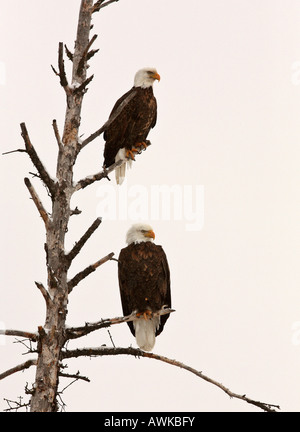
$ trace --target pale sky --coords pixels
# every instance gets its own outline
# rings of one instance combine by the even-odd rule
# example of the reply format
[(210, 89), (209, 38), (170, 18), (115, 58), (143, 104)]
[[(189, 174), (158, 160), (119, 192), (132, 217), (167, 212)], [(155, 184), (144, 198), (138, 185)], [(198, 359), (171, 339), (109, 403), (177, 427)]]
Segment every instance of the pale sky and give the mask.
[[(295, 0), (163, 0), (121, 0), (94, 15), (92, 34), (99, 34), (93, 47), (101, 50), (90, 62), (89, 73), (95, 76), (84, 99), (80, 132), (85, 137), (96, 130), (106, 121), (115, 101), (132, 86), (135, 72), (146, 65), (156, 67), (162, 78), (153, 88), (158, 102), (158, 122), (149, 135), (152, 145), (135, 161), (125, 184), (118, 189), (114, 181), (102, 181), (74, 195), (72, 205), (82, 210), (81, 215), (71, 217), (66, 248), (70, 250), (98, 215), (104, 220), (70, 268), (70, 277), (112, 251), (117, 257), (125, 242), (126, 230), (140, 217), (151, 224), (156, 234), (156, 243), (162, 245), (169, 260), (173, 306), (175, 310), (157, 340), (153, 352), (184, 363), (219, 381), (232, 391), (266, 403), (278, 404), (283, 411), (299, 411), (300, 403), (300, 289), (299, 253), (300, 71), (300, 3)], [(73, 50), (80, 0), (43, 2), (32, 0), (8, 2), (0, 0), (0, 83), (1, 153), (23, 147), (19, 124), (25, 122), (34, 146), (51, 175), (55, 176), (57, 148), (51, 124), (55, 117), (62, 133), (65, 109), (65, 95), (50, 67), (57, 64), (58, 43), (62, 41)], [(66, 390), (63, 397), (69, 411), (261, 411), (244, 402), (231, 399), (221, 390), (185, 371), (157, 361), (126, 356), (72, 359), (68, 363), (68, 373), (80, 373), (91, 378), (91, 383), (78, 382)], [(46, 282), (43, 224), (22, 180), (35, 170), (25, 153), (15, 153), (1, 157), (1, 282), (0, 327), (35, 331), (45, 320), (44, 300), (33, 281)], [(110, 261), (87, 278), (70, 295), (67, 325), (76, 325), (122, 315), (116, 262)], [(82, 150), (75, 168), (75, 180), (100, 171), (102, 165), (103, 141), (102, 136)], [(24, 386), (33, 384), (35, 368), (0, 381), (0, 410), (8, 408), (3, 398), (15, 399), (24, 394)], [(1, 372), (34, 357), (11, 337), (0, 341)], [(125, 347), (137, 345), (125, 323), (109, 329), (115, 345)], [(112, 344), (106, 329), (69, 344), (69, 348)], [(163, 184), (171, 201), (164, 207), (155, 194)], [(49, 211), (50, 202), (38, 179), (32, 178), (34, 184)], [(70, 381), (64, 378), (60, 386), (65, 387)], [(65, 59), (68, 73), (71, 65)], [(111, 207), (105, 210), (103, 200)]]

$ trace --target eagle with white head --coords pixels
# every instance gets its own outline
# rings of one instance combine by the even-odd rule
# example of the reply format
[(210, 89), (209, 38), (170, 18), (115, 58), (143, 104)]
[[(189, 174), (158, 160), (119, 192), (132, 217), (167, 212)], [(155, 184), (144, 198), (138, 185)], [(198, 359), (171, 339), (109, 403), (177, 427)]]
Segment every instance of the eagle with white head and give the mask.
[(118, 270), (120, 293), (123, 311), (124, 316), (135, 314), (135, 320), (126, 322), (135, 337), (138, 345), (142, 350), (151, 351), (155, 343), (155, 338), (161, 333), (170, 314), (160, 314), (166, 307), (171, 309), (170, 273), (166, 255), (162, 247), (154, 243), (155, 235), (151, 226), (146, 224), (139, 223), (132, 226), (127, 233), (126, 240), (129, 245), (121, 250), (118, 259)]
[[(134, 82), (134, 86), (120, 98), (116, 102), (110, 114), (109, 119), (116, 115), (116, 111), (120, 111), (116, 117), (106, 129), (104, 133), (105, 146), (104, 149), (104, 167), (108, 168), (116, 162), (120, 160), (126, 160), (130, 167), (132, 160), (135, 160), (135, 153), (139, 153), (146, 148), (149, 143), (146, 139), (151, 129), (155, 126), (157, 118), (157, 103), (153, 93), (153, 85), (156, 80), (160, 81), (160, 76), (155, 68), (151, 68), (147, 67), (140, 70), (135, 74)], [(115, 169), (116, 179), (117, 184), (122, 184), (125, 177), (126, 163)]]

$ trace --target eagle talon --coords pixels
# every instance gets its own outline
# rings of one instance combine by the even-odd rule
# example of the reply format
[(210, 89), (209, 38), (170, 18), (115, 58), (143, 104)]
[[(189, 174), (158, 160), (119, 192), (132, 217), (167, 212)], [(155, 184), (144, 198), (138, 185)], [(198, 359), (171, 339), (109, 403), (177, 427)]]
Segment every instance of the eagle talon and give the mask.
[(104, 165), (102, 166), (103, 172), (103, 177), (107, 179), (108, 181), (112, 181), (111, 180), (108, 176), (108, 171), (106, 166)]
[(153, 315), (151, 310), (145, 310), (147, 311), (137, 313), (136, 316), (138, 318), (139, 318), (143, 317), (146, 321), (152, 318)]
[(139, 148), (140, 153), (141, 151), (146, 149), (147, 147), (147, 146), (146, 142), (139, 142), (141, 143), (137, 143), (136, 146), (138, 148)]
[(135, 160), (134, 153), (139, 153), (139, 151), (135, 148), (130, 149), (132, 150), (126, 150), (126, 158), (130, 159)]

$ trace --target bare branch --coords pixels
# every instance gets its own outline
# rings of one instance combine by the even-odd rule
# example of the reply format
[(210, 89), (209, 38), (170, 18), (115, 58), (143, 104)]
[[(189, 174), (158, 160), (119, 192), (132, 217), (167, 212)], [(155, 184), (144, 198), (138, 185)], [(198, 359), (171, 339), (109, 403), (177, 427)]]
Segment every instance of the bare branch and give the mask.
[[(121, 166), (129, 160), (132, 160), (129, 158), (124, 158), (126, 159), (121, 159), (116, 162), (106, 169), (104, 166), (103, 171), (102, 171), (96, 174), (87, 177), (78, 181), (74, 188), (74, 191), (77, 191), (86, 187), (92, 184), (96, 181), (98, 181), (104, 178), (106, 178), (109, 180), (108, 174), (115, 170), (116, 168)], [(151, 143), (149, 140), (145, 140), (146, 148), (144, 148), (139, 151), (135, 156), (141, 154), (141, 152), (147, 150), (145, 149), (151, 145)]]
[(66, 45), (66, 44), (64, 45), (66, 54), (69, 59), (69, 60), (73, 62), (73, 54), (68, 48)]
[(52, 123), (53, 128), (57, 143), (60, 150), (62, 150), (63, 146), (60, 135), (58, 129), (56, 120), (54, 119)]
[(53, 65), (50, 65), (52, 70), (56, 76), (59, 76), (59, 74), (56, 70)]
[(44, 208), (42, 203), (36, 192), (29, 179), (25, 177), (24, 181), (37, 208), (43, 220), (46, 227), (46, 229), (49, 225), (50, 221), (48, 214)]
[(100, 49), (95, 49), (90, 51), (89, 51), (87, 55), (87, 61), (93, 57), (99, 50)]
[(93, 13), (96, 12), (98, 12), (100, 10), (101, 6), (101, 4), (106, 0), (100, 0), (96, 1), (96, 2), (93, 7)]
[(101, 11), (99, 10), (107, 6), (112, 3), (120, 1), (118, 0), (107, 0), (105, 3), (104, 0), (100, 0), (96, 2), (94, 6), (93, 13), (96, 12)]
[(53, 181), (42, 163), (39, 158), (30, 140), (25, 123), (21, 123), (20, 125), (22, 133), (21, 134), (25, 143), (25, 147), (28, 154), (31, 160), (38, 171), (42, 180), (45, 184), (49, 190), (52, 197), (54, 196), (55, 192), (55, 185), (54, 181)]
[(98, 267), (110, 260), (113, 257), (114, 253), (111, 253), (99, 260), (95, 263), (89, 266), (82, 271), (80, 272), (68, 282), (68, 286), (69, 294), (77, 284), (91, 273), (95, 271)]
[(100, 172), (91, 176), (87, 176), (86, 178), (79, 181), (77, 183), (74, 188), (74, 191), (77, 191), (86, 187), (92, 184), (96, 181), (98, 181), (104, 178), (108, 178), (108, 174), (112, 172), (118, 167), (119, 167), (125, 163), (126, 163), (126, 160), (122, 160), (120, 159), (108, 168), (104, 168), (103, 171)]
[[(79, 338), (99, 329), (104, 328), (110, 327), (112, 324), (112, 319), (101, 319), (101, 320), (95, 323), (87, 323), (83, 326), (79, 327), (70, 327), (66, 329), (66, 337), (68, 340), (71, 339), (75, 339)], [(126, 322), (126, 317), (118, 317), (120, 318), (115, 318), (116, 322), (114, 323), (119, 323)]]
[(110, 348), (103, 346), (102, 347), (77, 349), (65, 351), (61, 353), (63, 359), (66, 358), (71, 358), (83, 356), (91, 356), (118, 355), (131, 355), (135, 357), (145, 357), (161, 361), (186, 370), (194, 374), (200, 378), (218, 387), (219, 388), (232, 398), (240, 399), (261, 409), (268, 412), (275, 412), (281, 408), (277, 405), (265, 403), (248, 398), (246, 395), (241, 395), (233, 392), (222, 384), (202, 373), (202, 372), (195, 369), (176, 360), (172, 359), (156, 354), (142, 351), (131, 347), (127, 348)]
[(78, 209), (77, 205), (75, 209), (70, 211), (70, 216), (74, 215), (78, 215), (82, 213), (82, 211)]
[[(63, 43), (61, 42), (59, 43), (58, 56), (58, 63), (59, 71), (58, 73), (52, 64), (51, 67), (55, 75), (59, 77), (61, 86), (63, 87), (67, 95), (71, 95), (71, 90), (68, 84), (64, 65), (63, 52)], [(68, 56), (72, 61), (74, 57), (69, 57), (73, 55), (67, 50), (66, 46), (65, 45), (67, 57)]]
[(36, 333), (28, 332), (20, 330), (6, 329), (7, 330), (0, 329), (0, 335), (13, 336), (23, 337), (29, 339), (34, 342), (36, 342), (38, 338), (38, 336)]
[(58, 61), (59, 71), (60, 83), (62, 87), (63, 87), (66, 91), (68, 87), (68, 83), (65, 71), (63, 55), (63, 43), (61, 42), (59, 42)]
[(87, 377), (79, 375), (79, 372), (78, 372), (75, 374), (68, 374), (60, 372), (59, 375), (59, 376), (69, 378), (75, 378), (77, 380), (82, 380), (88, 382), (90, 382), (90, 379)]
[(103, 133), (108, 125), (112, 123), (113, 122), (106, 122), (103, 126), (93, 133), (80, 144), (80, 147), (79, 151), (89, 143), (91, 142)]
[(89, 228), (76, 244), (74, 246), (70, 252), (66, 255), (66, 259), (70, 262), (68, 263), (71, 264), (71, 262), (78, 254), (86, 242), (91, 236), (99, 226), (101, 224), (102, 220), (99, 216)]
[[(137, 320), (139, 319), (136, 314), (136, 311), (128, 315), (120, 317), (105, 319), (101, 319), (100, 321), (93, 323), (85, 323), (85, 325), (80, 327), (69, 327), (66, 329), (67, 339), (74, 339), (79, 338), (99, 329), (104, 328), (110, 327), (112, 325)], [(153, 316), (165, 315), (176, 311), (173, 309), (163, 307), (160, 311), (153, 313)]]
[(30, 359), (32, 360), (27, 360), (27, 361), (12, 368), (0, 374), (0, 380), (3, 379), (12, 374), (26, 369), (32, 366), (37, 364), (37, 360), (35, 359)]
[(79, 87), (74, 88), (73, 92), (76, 93), (80, 93), (85, 91), (86, 93), (87, 89), (87, 85), (91, 82), (94, 77), (94, 75), (92, 75), (84, 81)]
[(52, 302), (52, 300), (49, 293), (43, 285), (43, 284), (39, 282), (35, 282), (35, 283), (37, 287), (41, 292), (46, 302), (46, 304), (48, 304)]
[(76, 73), (79, 76), (81, 76), (83, 71), (86, 60), (87, 60), (88, 52), (92, 44), (93, 44), (97, 37), (97, 35), (94, 35), (89, 42), (86, 47), (78, 64), (77, 70)]

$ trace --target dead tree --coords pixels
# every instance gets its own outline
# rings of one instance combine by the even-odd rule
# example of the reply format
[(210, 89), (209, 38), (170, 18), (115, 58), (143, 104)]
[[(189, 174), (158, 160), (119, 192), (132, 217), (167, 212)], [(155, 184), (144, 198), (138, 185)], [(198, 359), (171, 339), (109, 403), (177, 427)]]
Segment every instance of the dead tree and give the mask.
[[(113, 256), (113, 252), (81, 271), (68, 282), (68, 270), (73, 260), (88, 239), (101, 223), (100, 218), (96, 220), (68, 254), (65, 254), (65, 238), (71, 213), (70, 201), (74, 192), (88, 184), (84, 179), (78, 184), (74, 186), (73, 177), (73, 168), (82, 146), (79, 139), (80, 118), (83, 99), (88, 85), (93, 80), (93, 75), (87, 77), (87, 62), (97, 51), (90, 48), (96, 39), (96, 34), (90, 40), (90, 34), (92, 14), (113, 1), (98, 1), (94, 4), (93, 0), (82, 0), (80, 8), (74, 54), (67, 50), (67, 55), (73, 64), (71, 82), (67, 79), (64, 63), (64, 48), (63, 43), (59, 43), (58, 56), (58, 70), (52, 68), (58, 77), (66, 95), (66, 113), (63, 133), (61, 138), (55, 119), (52, 123), (58, 146), (58, 152), (56, 176), (55, 181), (50, 175), (41, 161), (31, 141), (25, 124), (21, 123), (21, 132), (25, 145), (25, 149), (45, 186), (51, 199), (52, 210), (50, 217), (29, 179), (25, 177), (25, 183), (45, 225), (46, 233), (45, 247), (47, 272), (47, 288), (40, 282), (35, 283), (46, 301), (46, 317), (44, 326), (39, 326), (37, 335), (33, 338), (38, 342), (38, 357), (36, 363), (36, 375), (34, 388), (31, 399), (31, 411), (50, 412), (57, 410), (56, 399), (62, 349), (67, 341), (65, 327), (69, 293), (80, 281)], [(94, 182), (108, 175), (108, 170), (94, 176)], [(93, 183), (89, 178), (89, 184)]]
[[(83, 141), (79, 140), (79, 132), (83, 99), (94, 75), (87, 76), (87, 63), (98, 50), (90, 49), (97, 36), (90, 37), (92, 14), (119, 0), (81, 0), (74, 52), (72, 53), (60, 42), (58, 49), (58, 68), (51, 67), (58, 78), (66, 96), (66, 110), (64, 128), (61, 136), (55, 119), (52, 125), (58, 148), (57, 166), (55, 179), (50, 175), (41, 161), (28, 133), (25, 123), (21, 123), (21, 133), (26, 149), (13, 150), (27, 153), (38, 173), (39, 178), (47, 189), (52, 208), (49, 215), (29, 178), (25, 178), (25, 184), (45, 226), (46, 236), (45, 246), (47, 273), (47, 288), (42, 282), (35, 282), (46, 303), (46, 315), (44, 325), (39, 327), (36, 333), (17, 330), (0, 331), (1, 334), (20, 336), (37, 343), (37, 357), (16, 366), (0, 374), (0, 379), (32, 366), (36, 367), (35, 381), (32, 389), (26, 391), (31, 394), (30, 407), (31, 412), (53, 412), (58, 410), (57, 400), (59, 376), (68, 376), (62, 372), (62, 360), (72, 357), (114, 355), (131, 355), (156, 359), (185, 369), (225, 391), (229, 396), (243, 400), (266, 411), (275, 411), (279, 406), (262, 403), (232, 392), (226, 387), (198, 371), (175, 360), (170, 360), (165, 357), (131, 348), (108, 348), (104, 347), (70, 351), (66, 349), (66, 342), (71, 339), (75, 339), (97, 330), (133, 319), (132, 316), (101, 320), (95, 323), (87, 323), (80, 327), (72, 328), (66, 327), (66, 320), (69, 295), (77, 284), (103, 264), (113, 258), (113, 252), (99, 259), (69, 280), (68, 271), (72, 262), (87, 241), (100, 225), (101, 219), (97, 218), (82, 236), (69, 253), (65, 253), (65, 237), (68, 227), (70, 216), (79, 212), (70, 209), (70, 201), (73, 194), (97, 181), (106, 178), (122, 161), (93, 175), (86, 177), (75, 183), (73, 179), (73, 169), (78, 155), (82, 148), (99, 136), (116, 117), (118, 113), (129, 100), (125, 100), (114, 117)], [(70, 83), (67, 77), (64, 64), (64, 51), (73, 65), (72, 74)], [(88, 380), (86, 377), (70, 376)], [(17, 406), (25, 406), (19, 402)]]

